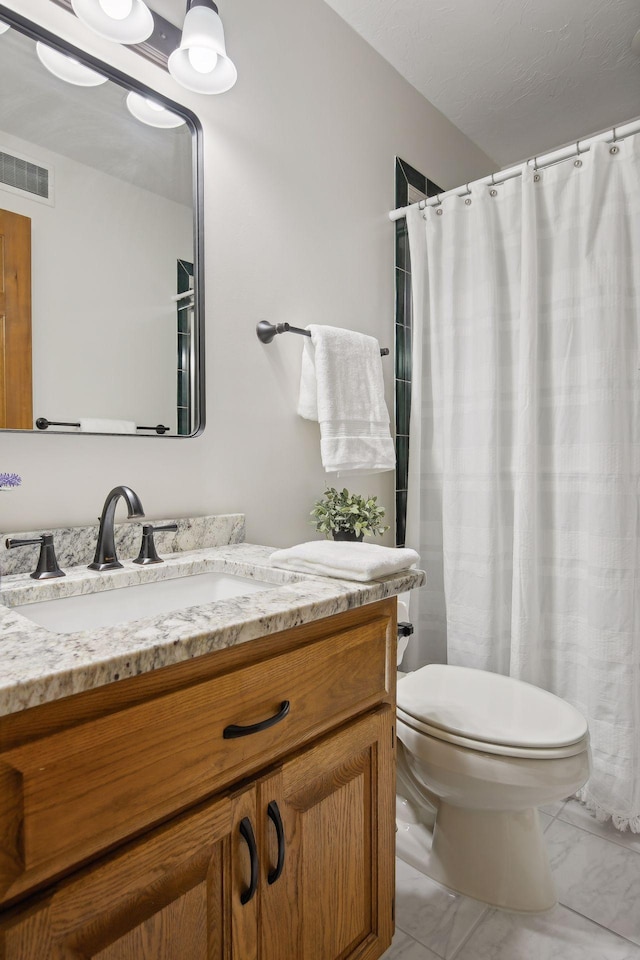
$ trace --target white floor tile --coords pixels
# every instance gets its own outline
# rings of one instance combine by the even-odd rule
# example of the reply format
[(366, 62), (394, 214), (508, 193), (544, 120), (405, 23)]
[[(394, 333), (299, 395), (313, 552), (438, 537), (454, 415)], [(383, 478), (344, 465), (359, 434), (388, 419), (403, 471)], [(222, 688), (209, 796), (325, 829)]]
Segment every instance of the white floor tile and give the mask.
[(560, 902), (572, 909), (640, 945), (640, 853), (611, 842), (579, 828), (563, 820), (556, 819), (545, 834), (555, 880), (557, 884)]
[(396, 923), (398, 927), (445, 960), (451, 958), (473, 926), (488, 909), (485, 905), (448, 890), (403, 861), (396, 859)]
[(398, 929), (394, 937), (392, 945), (389, 949), (380, 960), (438, 960), (437, 956), (425, 946), (419, 943), (402, 931)]
[(559, 815), (560, 819), (567, 821), (593, 834), (634, 850), (640, 853), (640, 834), (629, 831), (621, 831), (616, 829), (610, 821), (600, 822), (590, 814), (585, 805), (575, 800), (567, 802)]
[(559, 906), (547, 913), (533, 916), (494, 911), (482, 920), (454, 960), (640, 960), (640, 948), (563, 907)]

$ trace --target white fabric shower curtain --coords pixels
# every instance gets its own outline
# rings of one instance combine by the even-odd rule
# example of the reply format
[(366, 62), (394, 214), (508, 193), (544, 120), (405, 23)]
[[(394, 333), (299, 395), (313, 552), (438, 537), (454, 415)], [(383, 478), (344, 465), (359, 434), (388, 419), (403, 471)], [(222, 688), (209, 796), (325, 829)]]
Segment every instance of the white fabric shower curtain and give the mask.
[(509, 674), (550, 690), (577, 706), (588, 719), (592, 746), (592, 775), (581, 797), (598, 817), (640, 831), (640, 136), (621, 142), (616, 149), (599, 142), (584, 156), (535, 172), (529, 167), (499, 187), (474, 189), (471, 198), (451, 197), (438, 207), (408, 211), (414, 306), (413, 357), (407, 544), (421, 553), (429, 585), (412, 596), (412, 616), (423, 642), (412, 665), (439, 660)]

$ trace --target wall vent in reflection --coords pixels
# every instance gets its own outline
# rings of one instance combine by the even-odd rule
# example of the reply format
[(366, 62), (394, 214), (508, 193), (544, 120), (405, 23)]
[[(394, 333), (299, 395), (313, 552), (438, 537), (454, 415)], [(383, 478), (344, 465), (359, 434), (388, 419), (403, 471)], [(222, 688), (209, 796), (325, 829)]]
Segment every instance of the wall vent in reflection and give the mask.
[(23, 195), (28, 194), (32, 199), (51, 204), (53, 203), (53, 172), (52, 168), (38, 164), (27, 158), (13, 152), (9, 152), (0, 147), (0, 187), (14, 193)]

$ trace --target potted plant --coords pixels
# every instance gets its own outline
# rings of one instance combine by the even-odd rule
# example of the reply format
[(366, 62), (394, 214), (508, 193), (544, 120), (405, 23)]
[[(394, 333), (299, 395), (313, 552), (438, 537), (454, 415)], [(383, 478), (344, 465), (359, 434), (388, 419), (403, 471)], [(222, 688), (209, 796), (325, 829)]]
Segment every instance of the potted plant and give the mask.
[(364, 535), (371, 536), (382, 535), (389, 529), (389, 525), (380, 523), (385, 515), (385, 509), (377, 504), (377, 497), (365, 497), (359, 494), (352, 494), (345, 488), (340, 492), (333, 487), (325, 489), (323, 499), (317, 500), (311, 514), (316, 530), (328, 536), (331, 532), (334, 540), (362, 541)]

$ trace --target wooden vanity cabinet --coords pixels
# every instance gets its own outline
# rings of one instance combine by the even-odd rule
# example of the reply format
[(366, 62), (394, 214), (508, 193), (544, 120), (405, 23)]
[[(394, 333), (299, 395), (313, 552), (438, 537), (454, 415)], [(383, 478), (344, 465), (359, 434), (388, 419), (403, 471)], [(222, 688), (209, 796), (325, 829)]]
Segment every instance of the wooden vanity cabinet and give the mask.
[[(393, 933), (395, 756), (395, 602), (377, 603), (238, 648), (194, 661), (111, 686), (125, 691), (110, 704), (104, 700), (116, 692), (109, 688), (68, 699), (56, 721), (55, 704), (24, 713), (20, 721), (7, 719), (0, 756), (0, 784), (15, 781), (0, 800), (0, 887), (8, 904), (0, 912), (0, 957), (4, 960), (375, 960), (389, 947)], [(42, 820), (29, 792), (40, 786), (29, 764), (36, 743), (42, 746), (43, 770), (54, 776), (62, 736), (78, 749), (78, 733), (106, 720), (156, 703), (162, 712), (166, 696), (201, 697), (203, 684), (218, 680), (223, 686), (260, 661), (268, 677), (275, 658), (290, 656), (292, 665), (307, 660), (314, 687), (291, 688), (290, 715), (303, 717), (303, 702), (318, 692), (313, 660), (334, 637), (347, 638), (349, 650), (361, 649), (356, 696), (350, 716), (338, 687), (334, 723), (325, 704), (301, 725), (281, 723), (252, 735), (226, 741), (230, 757), (238, 743), (241, 755), (268, 733), (263, 761), (255, 759), (253, 746), (244, 762), (221, 763), (215, 739), (211, 750), (220, 783), (203, 778), (202, 795), (141, 832), (138, 809), (112, 816), (106, 833), (103, 823), (95, 823), (97, 856), (84, 857), (68, 867), (71, 850), (88, 850), (82, 816), (82, 793), (91, 801), (93, 783), (87, 781), (66, 792), (75, 799), (82, 842), (78, 848), (51, 835), (56, 857), (33, 857), (31, 826), (41, 847)], [(92, 735), (89, 740), (115, 778), (114, 796), (136, 784), (126, 755), (119, 778), (112, 745)], [(238, 689), (236, 721), (253, 724), (264, 711), (257, 702), (246, 717), (241, 708), (256, 692)], [(203, 763), (198, 751), (187, 751), (186, 774)], [(265, 688), (263, 702), (268, 706), (282, 694)], [(169, 796), (181, 798), (184, 794), (168, 783)], [(281, 746), (271, 738), (279, 725)], [(41, 877), (47, 868), (52, 872), (48, 882)], [(109, 842), (120, 828), (120, 842)]]

